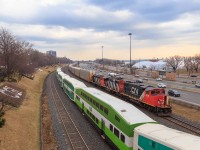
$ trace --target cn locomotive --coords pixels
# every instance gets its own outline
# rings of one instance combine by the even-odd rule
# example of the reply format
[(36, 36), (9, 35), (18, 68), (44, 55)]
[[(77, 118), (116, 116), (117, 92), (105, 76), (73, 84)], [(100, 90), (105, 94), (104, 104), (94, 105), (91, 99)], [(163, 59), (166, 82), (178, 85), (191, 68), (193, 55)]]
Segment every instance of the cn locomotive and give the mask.
[(88, 70), (75, 67), (74, 67), (70, 65), (69, 69), (72, 73), (76, 72), (76, 74), (75, 75), (87, 81), (92, 83), (97, 86), (110, 92), (120, 97), (124, 100), (137, 103), (144, 108), (156, 113), (160, 115), (170, 114), (172, 110), (170, 102), (167, 95), (165, 93), (165, 89), (160, 88), (156, 88), (152, 86), (134, 82), (130, 81), (126, 81), (122, 78), (118, 77), (108, 77), (101, 75), (95, 74), (95, 72), (93, 71)]

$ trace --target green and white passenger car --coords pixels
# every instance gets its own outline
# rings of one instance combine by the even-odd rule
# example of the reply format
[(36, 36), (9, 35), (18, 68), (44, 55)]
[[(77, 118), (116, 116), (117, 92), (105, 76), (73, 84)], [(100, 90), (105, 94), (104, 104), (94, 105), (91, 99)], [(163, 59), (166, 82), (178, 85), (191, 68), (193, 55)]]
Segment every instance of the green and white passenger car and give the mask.
[(71, 100), (74, 101), (75, 95), (76, 90), (82, 87), (82, 88), (86, 87), (86, 85), (78, 80), (75, 79), (68, 76), (64, 76), (63, 79), (63, 89), (64, 91)]
[(134, 129), (139, 126), (143, 124), (150, 123), (156, 123), (156, 122), (132, 105), (112, 96), (101, 91), (93, 88), (80, 88), (76, 90), (76, 92), (75, 103), (78, 105), (91, 120), (93, 123), (99, 130), (106, 139), (116, 147), (119, 149), (126, 150), (132, 150), (133, 148)]
[(63, 87), (63, 81), (64, 77), (70, 77), (63, 72), (62, 71), (58, 71), (56, 75), (58, 80), (61, 87)]

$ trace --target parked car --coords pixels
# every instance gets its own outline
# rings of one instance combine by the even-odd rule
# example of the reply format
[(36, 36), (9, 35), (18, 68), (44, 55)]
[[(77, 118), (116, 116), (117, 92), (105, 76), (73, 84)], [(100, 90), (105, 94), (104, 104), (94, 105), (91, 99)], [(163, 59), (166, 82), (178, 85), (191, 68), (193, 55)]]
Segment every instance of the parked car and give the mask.
[(112, 73), (108, 73), (108, 76), (113, 77), (117, 76), (119, 74), (114, 73), (110, 72)]
[(198, 84), (195, 84), (195, 88), (196, 87), (200, 88), (200, 83), (196, 83)]
[(137, 74), (135, 74), (135, 77), (139, 77), (139, 75)]
[(168, 90), (168, 94), (171, 96), (180, 97), (181, 94), (177, 91), (175, 90), (170, 90), (172, 89)]
[(143, 80), (142, 79), (138, 79), (137, 78), (136, 83), (143, 83)]
[(156, 85), (160, 88), (166, 88), (166, 85), (163, 83), (159, 83)]
[(162, 81), (162, 79), (160, 78), (156, 78), (156, 81)]
[(192, 75), (189, 77), (197, 77), (197, 75)]
[(192, 81), (192, 84), (196, 84), (196, 81)]
[(148, 78), (144, 78), (142, 79), (148, 81)]

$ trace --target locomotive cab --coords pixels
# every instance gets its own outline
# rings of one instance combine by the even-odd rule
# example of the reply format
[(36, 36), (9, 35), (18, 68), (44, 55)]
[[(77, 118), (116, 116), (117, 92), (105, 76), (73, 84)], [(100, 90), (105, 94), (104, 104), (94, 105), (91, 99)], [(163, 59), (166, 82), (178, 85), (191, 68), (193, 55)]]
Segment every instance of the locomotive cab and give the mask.
[(171, 112), (171, 108), (167, 95), (165, 93), (165, 89), (159, 88), (154, 88), (150, 87), (145, 90), (143, 99), (145, 103), (149, 104), (151, 108), (153, 108), (156, 112), (160, 111), (165, 112)]

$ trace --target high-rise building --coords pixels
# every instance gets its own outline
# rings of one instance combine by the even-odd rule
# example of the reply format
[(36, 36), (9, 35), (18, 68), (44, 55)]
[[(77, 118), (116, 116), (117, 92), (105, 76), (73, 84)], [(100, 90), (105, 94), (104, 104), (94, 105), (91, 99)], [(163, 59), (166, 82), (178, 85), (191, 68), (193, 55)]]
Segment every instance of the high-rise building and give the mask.
[(56, 51), (50, 50), (46, 52), (46, 54), (56, 57)]

